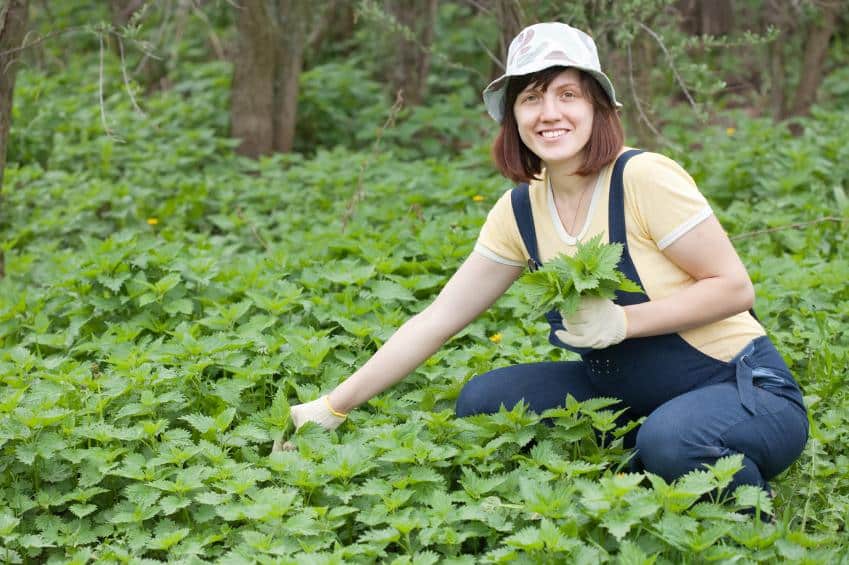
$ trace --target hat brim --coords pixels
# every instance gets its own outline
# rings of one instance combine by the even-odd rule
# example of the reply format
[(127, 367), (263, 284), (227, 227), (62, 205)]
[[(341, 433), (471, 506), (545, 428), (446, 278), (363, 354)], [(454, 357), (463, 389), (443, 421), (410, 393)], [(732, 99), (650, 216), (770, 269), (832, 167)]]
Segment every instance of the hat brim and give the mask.
[[(556, 65), (552, 65), (548, 62), (542, 62), (536, 65), (527, 65), (521, 74), (505, 74), (490, 83), (483, 91), (483, 100), (488, 113), (495, 121), (501, 123), (504, 116), (504, 100), (507, 84), (510, 78), (535, 73)], [(617, 101), (614, 88), (609, 78), (603, 73), (597, 70), (576, 65), (566, 65), (568, 69), (572, 68), (586, 72), (595, 78), (607, 95), (614, 107), (622, 107), (622, 104)]]

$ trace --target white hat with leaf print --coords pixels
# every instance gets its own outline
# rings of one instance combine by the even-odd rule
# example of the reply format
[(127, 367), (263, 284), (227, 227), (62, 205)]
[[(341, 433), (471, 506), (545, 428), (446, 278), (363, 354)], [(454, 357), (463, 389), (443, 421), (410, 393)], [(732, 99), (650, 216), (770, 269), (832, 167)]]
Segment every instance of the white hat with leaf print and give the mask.
[(622, 105), (616, 100), (614, 88), (610, 80), (601, 70), (596, 46), (592, 38), (584, 32), (565, 24), (557, 22), (549, 22), (535, 24), (525, 28), (512, 40), (508, 52), (506, 71), (503, 75), (488, 85), (483, 92), (484, 103), (489, 114), (499, 123), (504, 119), (504, 102), (507, 83), (511, 77), (530, 74), (554, 66), (570, 67), (587, 72), (596, 79), (608, 96), (612, 104), (617, 107)]

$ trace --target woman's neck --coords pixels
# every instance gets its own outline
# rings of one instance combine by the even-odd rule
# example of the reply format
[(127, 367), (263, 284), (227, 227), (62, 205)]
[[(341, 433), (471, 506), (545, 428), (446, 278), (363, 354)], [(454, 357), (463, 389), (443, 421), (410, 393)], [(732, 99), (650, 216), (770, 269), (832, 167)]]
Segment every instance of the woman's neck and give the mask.
[(550, 168), (546, 167), (546, 172), (554, 195), (564, 197), (571, 199), (583, 193), (595, 179), (595, 175), (579, 175), (575, 173), (575, 167), (558, 167)]

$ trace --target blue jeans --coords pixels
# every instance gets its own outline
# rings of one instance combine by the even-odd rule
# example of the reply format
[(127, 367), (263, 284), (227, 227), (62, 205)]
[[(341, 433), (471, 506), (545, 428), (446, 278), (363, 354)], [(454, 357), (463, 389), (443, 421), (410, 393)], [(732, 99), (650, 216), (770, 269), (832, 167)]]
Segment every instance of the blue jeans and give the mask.
[[(626, 439), (626, 447), (636, 447), (635, 468), (650, 471), (670, 481), (691, 471), (716, 462), (719, 458), (740, 453), (744, 455), (744, 468), (736, 474), (728, 490), (745, 483), (767, 488), (767, 481), (788, 467), (801, 454), (807, 440), (808, 422), (799, 389), (777, 352), (767, 338), (758, 338), (745, 349), (752, 368), (755, 410), (750, 412), (742, 405), (736, 381), (732, 380), (705, 384), (673, 397), (653, 408), (634, 436)], [(471, 379), (463, 388), (457, 400), (456, 416), (497, 412), (502, 404), (510, 410), (521, 398), (536, 412), (564, 405), (568, 393), (580, 401), (605, 395), (594, 389), (585, 362), (544, 362), (500, 368)], [(653, 376), (647, 375), (644, 386), (651, 387)]]

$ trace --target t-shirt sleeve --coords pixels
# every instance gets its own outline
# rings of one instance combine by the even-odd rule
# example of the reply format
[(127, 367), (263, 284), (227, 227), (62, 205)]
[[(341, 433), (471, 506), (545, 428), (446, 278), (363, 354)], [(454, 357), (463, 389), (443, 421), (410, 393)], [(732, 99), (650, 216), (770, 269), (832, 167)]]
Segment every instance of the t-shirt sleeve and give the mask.
[(657, 153), (644, 153), (632, 159), (625, 168), (623, 181), (626, 194), (626, 203), (629, 199), (634, 203), (632, 208), (642, 231), (656, 243), (658, 249), (663, 250), (713, 214), (711, 207), (704, 196), (699, 190), (691, 176), (675, 161)]
[(526, 266), (527, 257), (513, 212), (509, 189), (499, 199), (489, 212), (475, 245), (474, 251), (496, 262), (509, 265), (522, 267)]

